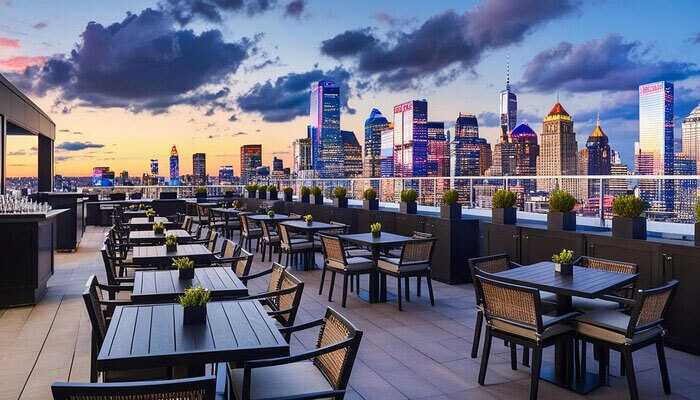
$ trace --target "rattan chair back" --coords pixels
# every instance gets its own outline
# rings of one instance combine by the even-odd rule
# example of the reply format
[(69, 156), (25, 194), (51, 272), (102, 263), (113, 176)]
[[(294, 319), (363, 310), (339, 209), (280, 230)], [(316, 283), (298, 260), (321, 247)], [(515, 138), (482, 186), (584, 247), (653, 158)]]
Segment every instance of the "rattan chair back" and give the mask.
[(653, 289), (639, 290), (635, 293), (635, 306), (633, 307), (627, 332), (627, 336), (631, 338), (635, 332), (642, 331), (661, 324), (668, 309), (676, 289), (679, 283), (677, 280), (673, 280), (662, 286)]
[(105, 337), (107, 329), (107, 321), (100, 302), (102, 299), (102, 294), (100, 289), (98, 286), (97, 276), (93, 275), (88, 278), (85, 290), (82, 296), (86, 305), (86, 308), (90, 319), (94, 334), (97, 339), (98, 344), (101, 345)]
[(193, 220), (191, 216), (185, 216), (183, 222), (181, 226), (182, 229), (188, 232), (190, 232), (190, 230), (192, 226)]
[(285, 312), (276, 316), (284, 326), (290, 326), (294, 323), (301, 301), (304, 284), (300, 279), (292, 274), (288, 270), (284, 270), (280, 284), (279, 290), (294, 289), (289, 293), (282, 294), (277, 297), (276, 301), (278, 305), (278, 310)]
[(347, 345), (337, 350), (317, 356), (314, 360), (314, 364), (321, 371), (332, 386), (336, 389), (345, 389), (347, 385), (361, 339), (363, 333), (356, 329), (351, 322), (328, 306), (324, 319), (324, 323), (321, 327), (317, 340), (317, 348), (332, 345), (340, 342), (347, 341)]
[(265, 221), (260, 221), (259, 224), (262, 231), (263, 238), (267, 241), (271, 241), (271, 234), (269, 226), (267, 222)]
[(213, 253), (216, 249), (216, 245), (218, 236), (218, 232), (213, 229), (210, 229), (209, 232), (207, 239), (208, 241), (207, 245), (207, 249)]
[(427, 238), (429, 239), (415, 239), (408, 242), (403, 245), (400, 260), (400, 264), (406, 264), (429, 263), (431, 262), (435, 240), (435, 239)]
[(487, 322), (494, 319), (534, 331), (538, 333), (542, 332), (542, 317), (539, 290), (522, 286), (514, 285), (498, 280), (492, 275), (477, 272), (475, 283), (483, 299), (484, 312)]
[[(287, 268), (277, 263), (273, 263), (270, 274), (270, 277), (268, 283), (267, 292), (273, 292), (279, 290), (282, 281), (284, 270)], [(274, 306), (278, 308), (279, 306), (278, 301), (277, 303), (278, 298), (277, 297), (269, 299)]]
[(324, 258), (325, 263), (327, 264), (330, 262), (336, 262), (346, 266), (347, 262), (344, 248), (342, 240), (339, 237), (322, 234), (320, 236)]
[(278, 224), (278, 232), (280, 236), (280, 243), (282, 248), (291, 249), (291, 243), (289, 231), (285, 225), (280, 224), (279, 226)]
[(214, 400), (216, 396), (216, 377), (212, 376), (199, 377), (166, 381), (151, 381), (116, 383), (70, 383), (56, 382), (51, 387), (54, 400)]

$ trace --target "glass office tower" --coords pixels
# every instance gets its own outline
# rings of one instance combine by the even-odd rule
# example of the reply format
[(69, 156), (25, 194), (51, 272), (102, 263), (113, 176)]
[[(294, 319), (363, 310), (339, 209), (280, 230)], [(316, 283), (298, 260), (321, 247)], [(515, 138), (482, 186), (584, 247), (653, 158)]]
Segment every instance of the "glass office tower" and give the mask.
[(344, 158), (343, 145), (340, 127), (340, 89), (333, 80), (322, 80), (312, 85), (310, 99), (310, 119), (309, 132), (312, 144), (312, 153), (313, 165), (320, 178), (344, 178), (343, 166)]
[(177, 150), (174, 144), (171, 149), (171, 152), (169, 160), (170, 184), (170, 186), (180, 186), (179, 162), (179, 158)]
[(262, 144), (254, 144), (252, 145), (243, 145), (240, 149), (240, 165), (241, 183), (246, 184), (258, 175), (257, 169), (262, 166)]
[(205, 153), (193, 153), (193, 173), (194, 183), (197, 185), (207, 185), (206, 161), (206, 157)]
[(415, 100), (394, 106), (394, 116), (393, 120), (394, 126), (394, 177), (423, 177), (427, 175), (427, 170), (426, 166), (427, 160), (428, 135), (427, 122), (427, 101), (423, 100)]

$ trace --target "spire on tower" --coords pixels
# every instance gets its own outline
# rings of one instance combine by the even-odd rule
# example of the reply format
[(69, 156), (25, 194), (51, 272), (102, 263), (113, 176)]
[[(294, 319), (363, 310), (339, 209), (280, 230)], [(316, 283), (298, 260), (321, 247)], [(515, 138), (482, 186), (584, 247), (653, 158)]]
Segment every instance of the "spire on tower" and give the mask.
[(596, 126), (600, 127), (600, 113), (598, 110), (597, 115), (596, 122)]
[(506, 70), (506, 90), (510, 91), (510, 65), (509, 54), (507, 55)]

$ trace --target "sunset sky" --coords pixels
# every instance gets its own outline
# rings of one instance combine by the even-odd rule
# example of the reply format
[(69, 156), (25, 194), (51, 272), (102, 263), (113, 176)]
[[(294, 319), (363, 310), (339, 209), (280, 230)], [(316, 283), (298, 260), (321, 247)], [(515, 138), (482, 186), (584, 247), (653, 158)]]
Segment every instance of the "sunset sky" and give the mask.
[[(612, 147), (622, 152), (623, 162), (631, 164), (633, 142), (637, 139), (637, 85), (664, 79), (676, 84), (676, 117), (683, 118), (700, 100), (700, 28), (696, 1), (478, 1), (350, 0), (164, 0), (160, 1), (26, 0), (0, 0), (0, 71), (39, 104), (57, 124), (56, 174), (87, 176), (93, 166), (105, 165), (137, 175), (147, 171), (149, 158), (160, 158), (162, 175), (166, 174), (167, 156), (174, 143), (180, 152), (181, 173), (190, 173), (192, 152), (206, 152), (208, 172), (215, 176), (220, 165), (232, 164), (239, 174), (239, 147), (244, 144), (262, 143), (265, 166), (277, 155), (289, 165), (291, 140), (305, 135), (308, 116), (308, 90), (311, 83), (323, 78), (335, 79), (343, 89), (342, 129), (354, 131), (362, 144), (363, 124), (373, 106), (387, 115), (394, 105), (411, 99), (427, 98), (429, 119), (453, 124), (459, 112), (478, 114), (482, 136), (496, 144), (498, 95), (505, 83), (506, 59), (510, 59), (512, 84), (519, 97), (519, 123), (527, 121), (539, 134), (543, 118), (558, 98), (574, 118), (580, 148), (593, 128), (598, 111)], [(36, 175), (35, 138), (9, 137), (8, 176)]]

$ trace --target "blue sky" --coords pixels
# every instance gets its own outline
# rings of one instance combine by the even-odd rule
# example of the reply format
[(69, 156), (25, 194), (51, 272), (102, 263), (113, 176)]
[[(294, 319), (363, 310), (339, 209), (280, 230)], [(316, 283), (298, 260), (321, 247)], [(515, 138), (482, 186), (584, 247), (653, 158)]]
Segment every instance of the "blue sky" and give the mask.
[[(519, 121), (526, 121), (539, 133), (542, 119), (554, 103), (558, 92), (562, 105), (573, 115), (580, 148), (592, 129), (597, 111), (612, 145), (629, 164), (637, 131), (635, 86), (659, 78), (676, 83), (676, 114), (681, 117), (700, 101), (700, 28), (697, 24), (697, 4), (691, 1), (455, 1), (183, 0), (99, 2), (89, 1), (36, 1), (0, 0), (0, 70), (35, 98), (58, 123), (61, 147), (56, 172), (85, 175), (93, 165), (104, 164), (136, 174), (146, 171), (149, 157), (165, 158), (174, 143), (187, 160), (196, 151), (207, 152), (209, 173), (213, 174), (220, 165), (237, 163), (240, 144), (263, 143), (266, 165), (274, 155), (289, 161), (290, 141), (305, 134), (307, 98), (306, 89), (314, 78), (329, 77), (340, 81), (346, 92), (342, 128), (355, 131), (362, 142), (362, 123), (373, 106), (388, 114), (393, 105), (416, 97), (429, 100), (429, 119), (452, 122), (460, 111), (480, 115), (481, 135), (495, 144), (497, 131), (493, 124), (498, 92), (504, 85), (506, 58), (511, 60), (512, 81), (519, 98)], [(16, 160), (9, 165), (19, 174), (31, 153), (30, 143), (16, 142)], [(186, 173), (190, 162), (181, 162)]]

